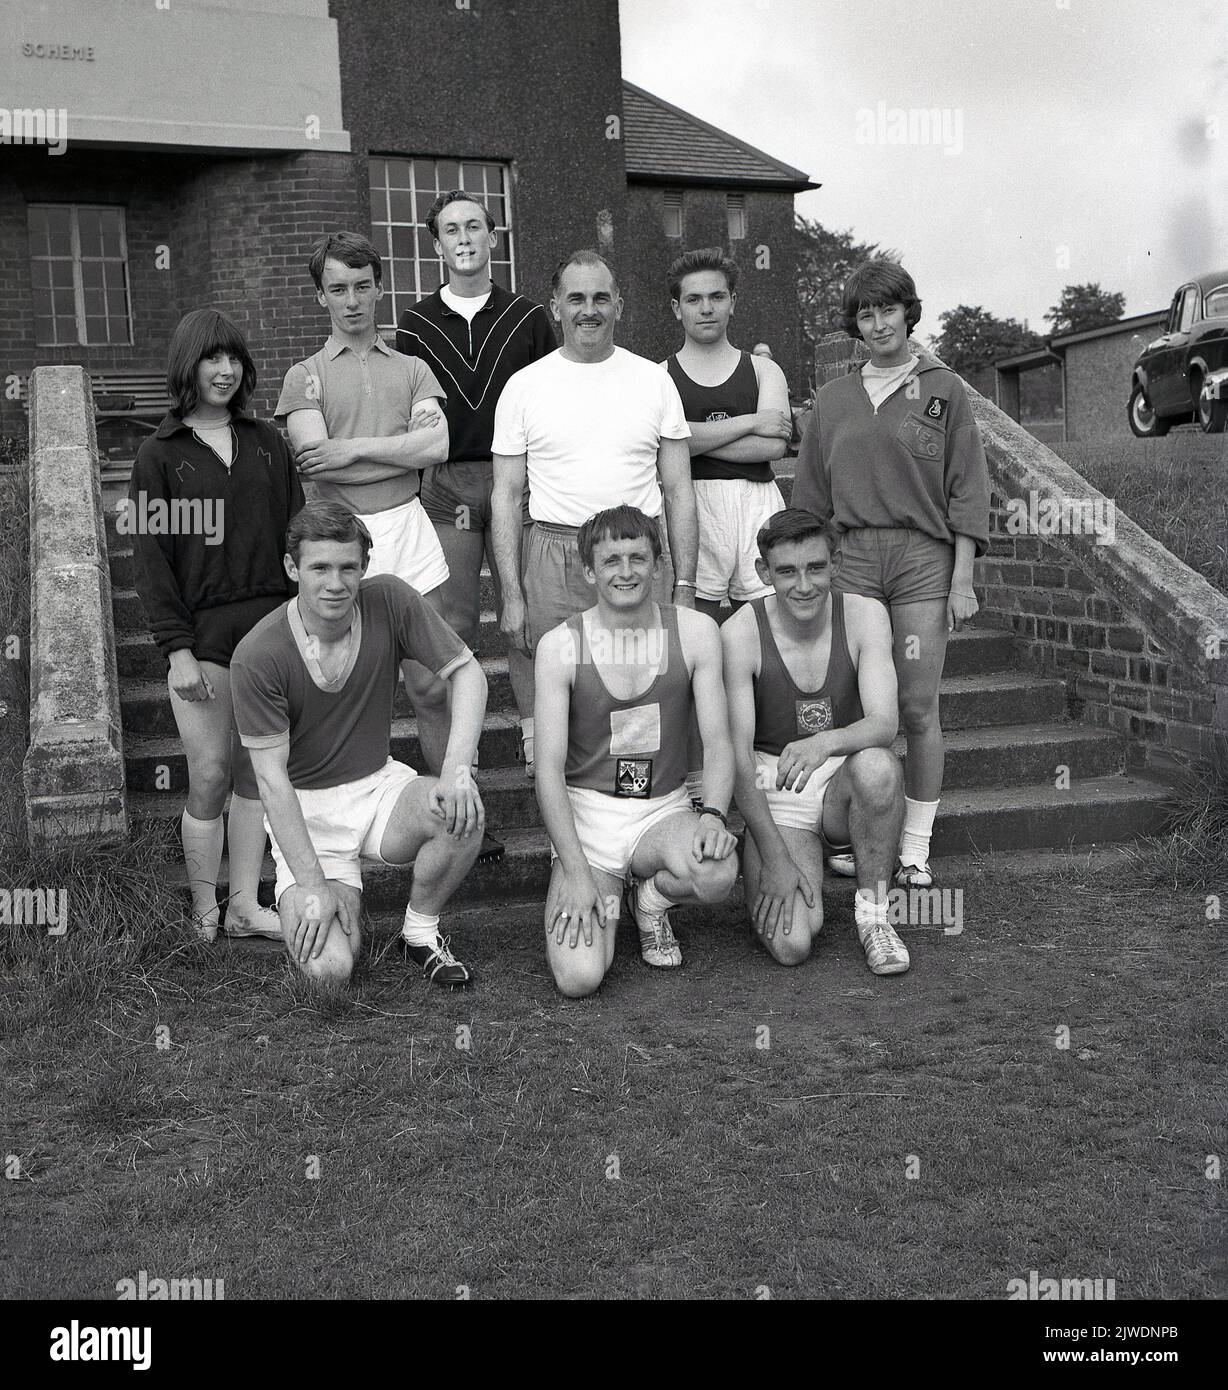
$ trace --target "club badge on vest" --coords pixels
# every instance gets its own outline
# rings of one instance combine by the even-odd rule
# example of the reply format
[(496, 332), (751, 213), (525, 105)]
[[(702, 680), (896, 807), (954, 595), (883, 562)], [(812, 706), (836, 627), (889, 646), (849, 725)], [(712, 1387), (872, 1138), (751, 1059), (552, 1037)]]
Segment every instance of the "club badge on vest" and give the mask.
[(833, 711), (830, 697), (823, 697), (819, 699), (801, 699), (795, 701), (796, 726), (801, 737), (806, 737), (831, 728), (833, 723)]
[(937, 396), (930, 396), (925, 409), (925, 415), (932, 420), (941, 421), (944, 417), (949, 404), (947, 400)]
[(614, 796), (623, 798), (638, 798), (647, 799), (651, 797), (653, 759), (619, 758), (616, 762), (616, 774)]

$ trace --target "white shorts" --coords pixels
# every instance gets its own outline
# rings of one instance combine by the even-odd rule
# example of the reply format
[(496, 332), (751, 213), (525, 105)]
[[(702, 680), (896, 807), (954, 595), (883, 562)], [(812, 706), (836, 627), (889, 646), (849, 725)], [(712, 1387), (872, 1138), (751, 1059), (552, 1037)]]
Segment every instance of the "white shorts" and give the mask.
[(365, 577), (392, 573), (425, 595), (448, 580), (449, 569), (435, 529), (417, 497), (406, 504), (359, 518), (370, 532), (373, 544)]
[(830, 756), (810, 778), (801, 793), (788, 789), (775, 789), (779, 757), (756, 749), (756, 784), (764, 790), (774, 825), (806, 830), (821, 835), (823, 808), (827, 787), (845, 760), (846, 755)]
[[(361, 890), (360, 856), (386, 863), (378, 851), (399, 794), (419, 776), (415, 770), (390, 758), (382, 768), (364, 778), (329, 788), (295, 790), (312, 845), (326, 879), (336, 879)], [(276, 868), (275, 901), (296, 881), (280, 850), (266, 816), (265, 823)]]
[(697, 576), (697, 598), (720, 603), (725, 597), (742, 602), (771, 593), (773, 588), (762, 583), (754, 567), (759, 555), (756, 539), (758, 531), (771, 515), (786, 507), (777, 483), (755, 483), (742, 479), (696, 480), (694, 486), (697, 507), (699, 539)]
[[(592, 867), (621, 879), (626, 879), (639, 841), (647, 830), (665, 818), (679, 811), (691, 811), (690, 800), (685, 786), (663, 797), (644, 799), (615, 797), (593, 789), (568, 787), (567, 791), (579, 840), (587, 861)], [(552, 844), (551, 851), (552, 862), (558, 857)]]

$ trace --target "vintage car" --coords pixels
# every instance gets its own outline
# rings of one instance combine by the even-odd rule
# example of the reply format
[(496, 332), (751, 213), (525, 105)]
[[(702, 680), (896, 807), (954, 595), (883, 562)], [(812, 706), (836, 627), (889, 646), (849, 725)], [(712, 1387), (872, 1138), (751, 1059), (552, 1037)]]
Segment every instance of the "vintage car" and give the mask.
[(1128, 409), (1129, 423), (1135, 436), (1164, 436), (1172, 426), (1196, 419), (1206, 433), (1220, 433), (1228, 422), (1228, 270), (1201, 276), (1181, 286), (1174, 295), (1164, 333), (1145, 348), (1134, 365)]

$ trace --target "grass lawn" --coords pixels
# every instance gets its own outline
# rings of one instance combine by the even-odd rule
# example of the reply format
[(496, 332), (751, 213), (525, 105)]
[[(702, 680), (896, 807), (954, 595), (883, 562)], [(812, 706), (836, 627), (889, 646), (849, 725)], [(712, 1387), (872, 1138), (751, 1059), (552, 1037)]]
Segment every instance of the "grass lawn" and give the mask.
[(1052, 449), (1106, 496), (1113, 498), (1120, 509), (1220, 591), (1228, 594), (1228, 434), (1208, 435), (1184, 427), (1161, 439), (1133, 439), (1050, 444)]
[(21, 1178), (3, 1184), (6, 1250), (0, 1296), (113, 1297), (119, 1279), (224, 1278), (226, 1298), (350, 1296), (565, 1296), (777, 1296), (1004, 1298), (1011, 1277), (1114, 1278), (1117, 1298), (1223, 1296), (1225, 1183), (1207, 1179), (1207, 1155), (1223, 1155), (1224, 925), (1207, 921), (1204, 893), (1146, 888), (1131, 861), (1116, 852), (1091, 862), (1076, 855), (947, 867), (964, 889), (964, 934), (906, 928), (914, 969), (895, 980), (871, 977), (855, 939), (847, 890), (833, 892), (817, 957), (793, 972), (773, 965), (750, 944), (734, 914), (680, 917), (687, 968), (673, 975), (641, 966), (625, 916), (614, 971), (595, 999), (567, 1003), (552, 990), (535, 905), (456, 928), (455, 945), (480, 974), (473, 993), (447, 996), (408, 974), (379, 927), (349, 996), (314, 997), (273, 945), (189, 945), (168, 925), (111, 953), (84, 930), (57, 941), (25, 928), (4, 937), (0, 1144), (20, 1159)]

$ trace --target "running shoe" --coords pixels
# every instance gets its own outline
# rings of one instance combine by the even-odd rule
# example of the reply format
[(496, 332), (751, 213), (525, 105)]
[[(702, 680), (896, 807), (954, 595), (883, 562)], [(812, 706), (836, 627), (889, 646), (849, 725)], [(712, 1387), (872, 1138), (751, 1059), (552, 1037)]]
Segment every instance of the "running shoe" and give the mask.
[(401, 936), (401, 950), (403, 955), (418, 965), (422, 970), (424, 977), (437, 986), (448, 988), (464, 988), (472, 982), (472, 975), (468, 968), (454, 957), (450, 950), (450, 939), (437, 935), (435, 944), (427, 946), (413, 946)]
[(269, 908), (259, 907), (250, 918), (243, 918), (228, 910), (222, 928), (225, 935), (230, 938), (242, 938), (263, 937), (280, 941), (282, 937), (279, 915)]
[(875, 975), (899, 974), (910, 968), (910, 958), (906, 948), (892, 927), (887, 923), (857, 924), (858, 934), (865, 953), (868, 966)]
[(676, 968), (682, 965), (682, 953), (669, 921), (668, 910), (657, 915), (649, 913), (641, 908), (639, 900), (639, 885), (637, 884), (632, 900), (632, 908), (639, 935), (641, 955), (645, 963), (656, 968)]
[(852, 878), (856, 877), (856, 866), (854, 856), (850, 851), (833, 854), (828, 857), (826, 863), (831, 873), (841, 877)]
[(933, 878), (928, 861), (923, 865), (906, 865), (901, 861), (897, 861), (897, 868), (895, 876), (895, 882), (897, 886), (908, 888), (929, 888), (933, 882)]

